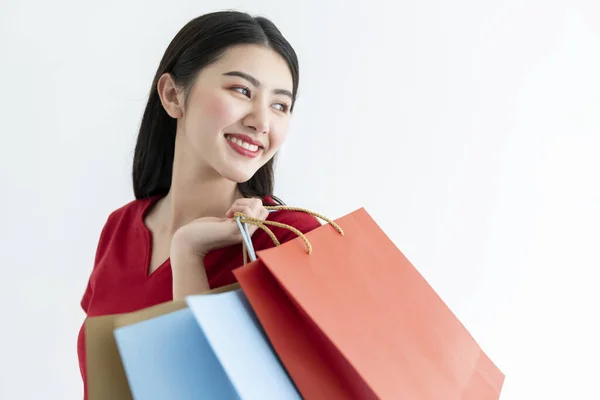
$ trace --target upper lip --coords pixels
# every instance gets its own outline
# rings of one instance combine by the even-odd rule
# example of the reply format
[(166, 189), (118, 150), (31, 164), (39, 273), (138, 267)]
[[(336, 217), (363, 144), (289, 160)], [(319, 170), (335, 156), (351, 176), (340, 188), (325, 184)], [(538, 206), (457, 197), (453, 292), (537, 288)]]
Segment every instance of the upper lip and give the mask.
[(253, 139), (249, 136), (244, 134), (230, 133), (225, 135), (230, 136), (231, 136), (239, 139), (250, 144), (256, 145), (257, 146), (264, 149), (264, 145), (260, 142)]

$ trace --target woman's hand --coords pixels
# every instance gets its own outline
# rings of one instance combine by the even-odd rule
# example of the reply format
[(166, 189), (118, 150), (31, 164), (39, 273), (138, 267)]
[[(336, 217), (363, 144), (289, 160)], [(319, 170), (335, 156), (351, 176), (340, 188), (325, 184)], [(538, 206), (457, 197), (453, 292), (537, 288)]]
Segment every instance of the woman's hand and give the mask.
[[(267, 218), (268, 212), (260, 199), (252, 198), (246, 198), (235, 201), (223, 218), (213, 217), (206, 217), (197, 219), (181, 227), (175, 234), (172, 242), (176, 242), (177, 248), (186, 248), (191, 252), (199, 256), (204, 256), (212, 250), (225, 247), (236, 244), (241, 243), (242, 236), (238, 226), (234, 218), (234, 213), (239, 212), (243, 213), (250, 217), (262, 220)], [(257, 226), (249, 224), (248, 229), (251, 235), (256, 231)]]
[[(267, 218), (268, 212), (260, 199), (245, 198), (238, 200), (232, 205), (223, 218), (213, 217), (207, 217), (196, 219), (177, 230), (172, 239), (170, 254), (173, 279), (173, 299), (181, 299), (188, 295), (205, 292), (210, 289), (204, 266), (204, 256), (212, 250), (240, 243), (243, 239), (233, 213), (240, 212), (250, 217), (263, 220)], [(249, 224), (248, 229), (251, 235), (259, 228), (254, 225)]]

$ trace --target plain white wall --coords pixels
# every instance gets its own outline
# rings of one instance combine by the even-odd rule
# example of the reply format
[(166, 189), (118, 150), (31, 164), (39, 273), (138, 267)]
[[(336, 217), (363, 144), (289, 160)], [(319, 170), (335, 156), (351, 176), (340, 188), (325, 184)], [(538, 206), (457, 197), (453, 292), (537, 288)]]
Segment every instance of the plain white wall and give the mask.
[(2, 275), (0, 282), (2, 317), (0, 348), (0, 399), (80, 399), (81, 386), (76, 353), (76, 336), (84, 315), (78, 305), (91, 269), (98, 235), (109, 212), (132, 199), (130, 168), (134, 140), (148, 90), (158, 62), (172, 37), (190, 19), (205, 12), (234, 7), (273, 18), (296, 48), (301, 61), (301, 91), (291, 137), (282, 152), (278, 172), (278, 194), (287, 201), (337, 218), (363, 205), (439, 293), (507, 376), (502, 399), (599, 399), (598, 269), (600, 265), (600, 131), (600, 8), (595, 1), (457, 1), (425, 0), (399, 3), (377, 0), (357, 3), (342, 1), (120, 1), (88, 2), (4, 1), (0, 6), (1, 135), (0, 158)]

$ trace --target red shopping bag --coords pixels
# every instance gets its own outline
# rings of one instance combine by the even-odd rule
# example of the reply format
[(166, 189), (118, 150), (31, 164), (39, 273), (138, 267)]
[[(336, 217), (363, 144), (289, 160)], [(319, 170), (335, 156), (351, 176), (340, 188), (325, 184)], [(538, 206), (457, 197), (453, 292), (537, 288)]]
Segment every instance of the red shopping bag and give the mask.
[(304, 398), (309, 399), (331, 399), (498, 400), (505, 376), (487, 356), (469, 333), (431, 287), (363, 208), (335, 221), (343, 229), (343, 236), (327, 224), (305, 235), (312, 246), (312, 251), (309, 255), (301, 238), (257, 253), (257, 260), (234, 271), (236, 276), (273, 346)]

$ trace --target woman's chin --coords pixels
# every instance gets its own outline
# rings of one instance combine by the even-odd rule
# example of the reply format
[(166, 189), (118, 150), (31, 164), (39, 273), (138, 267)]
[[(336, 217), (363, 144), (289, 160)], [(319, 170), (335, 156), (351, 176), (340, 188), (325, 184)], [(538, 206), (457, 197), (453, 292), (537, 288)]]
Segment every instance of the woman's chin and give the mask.
[(230, 181), (237, 183), (243, 183), (248, 181), (252, 178), (256, 171), (240, 170), (232, 170), (234, 171), (229, 170), (222, 174), (223, 177)]

